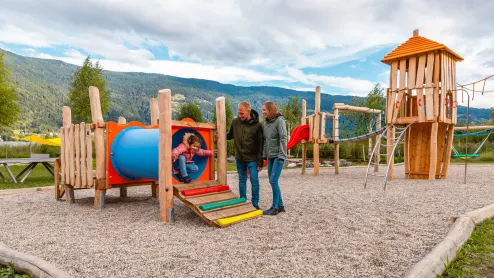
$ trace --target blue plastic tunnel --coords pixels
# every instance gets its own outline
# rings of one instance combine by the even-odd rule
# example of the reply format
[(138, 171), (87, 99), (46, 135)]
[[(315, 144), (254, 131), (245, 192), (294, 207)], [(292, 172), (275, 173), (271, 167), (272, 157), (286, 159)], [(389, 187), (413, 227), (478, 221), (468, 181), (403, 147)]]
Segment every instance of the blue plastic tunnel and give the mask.
[[(115, 138), (111, 146), (110, 153), (110, 159), (113, 167), (118, 174), (124, 178), (130, 180), (148, 179), (159, 180), (159, 148), (159, 129), (147, 129), (135, 127), (129, 127), (121, 131)], [(202, 136), (194, 130), (189, 128), (183, 128), (173, 134), (172, 139), (172, 149), (181, 143), (185, 133), (193, 133), (199, 136), (202, 140), (202, 148), (206, 150), (206, 145)], [(197, 172), (188, 174), (194, 181), (201, 176), (207, 164), (208, 158), (195, 155), (193, 158), (194, 162), (199, 168)], [(175, 162), (173, 168), (177, 167)]]

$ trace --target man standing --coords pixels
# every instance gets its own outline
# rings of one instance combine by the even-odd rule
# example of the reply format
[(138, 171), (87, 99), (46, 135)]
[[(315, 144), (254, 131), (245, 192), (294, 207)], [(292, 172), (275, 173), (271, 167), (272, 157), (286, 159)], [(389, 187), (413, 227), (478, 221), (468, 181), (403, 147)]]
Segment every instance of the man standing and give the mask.
[(250, 180), (252, 187), (252, 205), (257, 209), (259, 209), (260, 187), (258, 173), (263, 167), (263, 161), (262, 157), (264, 140), (263, 137), (263, 129), (262, 125), (259, 121), (259, 116), (258, 112), (252, 109), (249, 102), (241, 102), (238, 106), (238, 117), (232, 121), (229, 132), (227, 134), (227, 140), (234, 139), (235, 149), (235, 155), (237, 170), (239, 177), (239, 190), (241, 198), (246, 198), (247, 169), (250, 173)]

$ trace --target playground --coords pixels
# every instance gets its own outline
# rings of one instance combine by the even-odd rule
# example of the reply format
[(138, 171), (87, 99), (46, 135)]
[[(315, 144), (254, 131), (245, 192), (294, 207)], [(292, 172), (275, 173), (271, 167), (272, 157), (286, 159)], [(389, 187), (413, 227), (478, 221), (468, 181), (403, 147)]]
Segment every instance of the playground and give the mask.
[[(456, 63), (464, 59), (443, 45), (421, 37), (415, 29), (412, 37), (381, 60), (390, 66), (390, 88), (386, 91), (386, 110), (335, 103), (330, 111), (321, 111), (321, 87), (316, 86), (313, 113), (308, 115), (306, 100), (302, 100), (300, 125), (294, 128), (286, 149), (301, 145), (301, 168), (283, 170), (280, 183), (286, 210), (275, 217), (263, 215), (262, 209), (269, 209), (272, 194), (265, 167), (260, 173), (261, 191), (260, 209), (251, 205), (249, 188), (246, 199), (239, 197), (237, 173), (227, 171), (225, 97), (216, 98), (216, 123), (198, 123), (189, 118), (172, 120), (172, 91), (161, 89), (156, 98), (150, 99), (150, 126), (120, 117), (117, 122), (103, 120), (98, 88), (91, 86), (89, 90), (92, 123), (72, 123), (71, 108), (65, 106), (61, 112), (60, 153), (54, 164), (54, 187), (52, 191), (31, 191), (25, 194), (0, 193), (1, 221), (6, 232), (2, 241), (16, 250), (34, 255), (56, 265), (74, 277), (161, 276), (270, 276), (395, 277), (419, 277), (440, 273), (480, 220), (492, 217), (494, 190), (492, 166), (478, 163), (467, 166), (468, 159), (475, 158), (493, 131), (492, 126), (457, 126)], [(198, 171), (191, 174), (192, 183), (182, 183), (172, 169), (172, 151), (190, 132), (201, 138), (201, 148), (213, 151), (209, 156), (193, 156)], [(340, 147), (352, 142), (364, 142), (367, 148), (366, 165), (354, 167), (340, 166)], [(321, 167), (320, 147), (332, 145), (334, 161), (332, 167)], [(474, 151), (467, 148), (470, 137), (483, 136)], [(451, 165), (452, 158), (465, 158), (465, 165)], [(397, 150), (403, 153), (402, 161), (395, 162)], [(313, 167), (307, 167), (309, 145)], [(485, 211), (465, 214), (490, 205)]]
[[(399, 176), (384, 192), (381, 184), (370, 185), (364, 190), (362, 184), (366, 167), (342, 167), (339, 175), (334, 175), (334, 168), (321, 168), (319, 176), (312, 176), (309, 168), (307, 175), (301, 176), (299, 170), (287, 170), (281, 177), (280, 183), (288, 212), (272, 217), (264, 216), (230, 226), (226, 229), (213, 228), (175, 198), (175, 224), (169, 225), (158, 222), (159, 204), (157, 198), (152, 198), (148, 187), (128, 188), (128, 197), (120, 199), (118, 190), (108, 192), (105, 210), (94, 210), (92, 206), (94, 193), (89, 190), (77, 192), (77, 203), (53, 202), (53, 193), (49, 191), (18, 195), (0, 196), (0, 222), (4, 224), (3, 242), (13, 248), (42, 258), (64, 270), (75, 277), (118, 277), (124, 273), (128, 277), (185, 276), (241, 277), (264, 276), (400, 277), (445, 237), (450, 227), (450, 218), (490, 204), (494, 196), (492, 165), (469, 165), (469, 185), (463, 185), (463, 166), (451, 166), (449, 178), (434, 181), (406, 180)], [(264, 170), (260, 173), (261, 185), (261, 208), (269, 208), (271, 190)], [(228, 174), (228, 179), (234, 193), (238, 194), (236, 174)], [(397, 174), (403, 172), (403, 165), (396, 165)]]

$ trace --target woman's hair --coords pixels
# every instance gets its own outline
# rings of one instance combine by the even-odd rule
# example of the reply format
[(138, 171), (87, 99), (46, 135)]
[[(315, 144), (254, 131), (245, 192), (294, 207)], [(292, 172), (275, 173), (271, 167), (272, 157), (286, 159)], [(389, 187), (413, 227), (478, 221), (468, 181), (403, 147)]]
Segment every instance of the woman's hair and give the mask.
[(277, 109), (275, 104), (274, 103), (274, 102), (269, 101), (264, 103), (263, 104), (269, 112), (268, 114), (268, 118), (273, 118), (277, 113)]
[(200, 137), (194, 134), (192, 136), (191, 134), (187, 140), (187, 142), (190, 146), (194, 144), (195, 143), (196, 143), (202, 144), (202, 141)]

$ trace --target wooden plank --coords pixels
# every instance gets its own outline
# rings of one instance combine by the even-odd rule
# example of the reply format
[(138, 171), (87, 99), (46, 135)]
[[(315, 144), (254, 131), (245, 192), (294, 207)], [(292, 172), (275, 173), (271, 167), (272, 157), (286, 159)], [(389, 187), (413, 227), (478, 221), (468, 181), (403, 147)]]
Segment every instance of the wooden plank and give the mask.
[(80, 159), (80, 124), (76, 124), (75, 126), (74, 133), (75, 153), (75, 180), (74, 187), (76, 188), (80, 188), (81, 186), (81, 180)]
[(446, 146), (447, 130), (447, 125), (442, 123), (439, 123), (438, 130), (438, 141), (436, 169), (436, 178), (439, 178), (438, 179), (442, 177), (442, 168), (444, 160), (444, 155)]
[(416, 76), (417, 66), (417, 57), (411, 57), (407, 60), (409, 61), (408, 70), (408, 81), (407, 85), (408, 89), (414, 89), (415, 87)]
[(202, 214), (209, 220), (212, 221), (222, 218), (234, 216), (239, 215), (257, 210), (251, 205), (253, 204), (244, 204), (244, 205), (231, 208), (228, 208), (221, 210), (210, 212), (206, 212)]
[(442, 172), (445, 179), (447, 178), (450, 164), (452, 147), (453, 146), (454, 132), (454, 126), (449, 124), (447, 134), (448, 134), (445, 153), (444, 156), (444, 162)]
[(218, 177), (217, 178), (218, 182), (222, 184), (227, 184), (227, 167), (226, 160), (227, 156), (226, 127), (226, 114), (225, 101), (226, 101), (224, 97), (217, 97), (216, 100), (216, 108), (217, 130), (218, 137), (217, 144), (218, 151), (217, 156), (218, 160), (217, 173)]
[(316, 89), (315, 100), (315, 111), (313, 123), (314, 124), (313, 133), (313, 140), (314, 138), (313, 147), (313, 173), (316, 177), (319, 173), (319, 167), (320, 165), (319, 160), (320, 156), (319, 149), (319, 144), (317, 141), (319, 138), (320, 133), (321, 117), (320, 111), (321, 97), (321, 87), (317, 85)]
[(426, 99), (426, 120), (430, 121), (434, 119), (434, 111), (433, 90), (433, 79), (434, 57), (434, 52), (433, 54), (432, 52), (428, 54), (427, 60), (427, 64), (426, 85), (425, 93)]
[(442, 84), (441, 100), (440, 104), (441, 108), (440, 115), (440, 121), (444, 122), (445, 120), (447, 108), (446, 105), (446, 97), (448, 90), (447, 69), (445, 54), (443, 52), (441, 56), (442, 72), (442, 80), (441, 84)]
[[(168, 223), (172, 215), (168, 212), (174, 207), (173, 197), (174, 191), (172, 181), (172, 165), (171, 161), (172, 139), (170, 135), (172, 131), (172, 109), (171, 90), (167, 89), (158, 91), (159, 121), (159, 162), (159, 185), (160, 215), (160, 221)], [(219, 154), (220, 160), (226, 157), (226, 136), (225, 127), (219, 129), (219, 137), (218, 144), (220, 147), (221, 152)], [(224, 104), (222, 107), (218, 107), (218, 101), (217, 102), (217, 119), (221, 127), (224, 123)], [(226, 170), (226, 165), (219, 163), (218, 168), (219, 171)], [(218, 178), (222, 178), (220, 174)], [(221, 110), (218, 112), (218, 108)]]
[(390, 80), (390, 85), (391, 89), (390, 96), (391, 94), (390, 101), (388, 101), (387, 112), (387, 123), (391, 123), (392, 122), (394, 113), (393, 114), (396, 99), (397, 79), (398, 65), (398, 61), (394, 61), (391, 63)]
[(400, 80), (398, 96), (396, 100), (393, 98), (395, 104), (393, 106), (393, 112), (392, 123), (394, 123), (395, 122), (402, 107), (403, 102), (403, 98), (406, 87), (406, 59), (402, 59), (399, 63), (400, 75)]
[(89, 187), (93, 187), (94, 183), (93, 182), (94, 180), (93, 175), (92, 148), (91, 128), (91, 124), (86, 124), (85, 134), (86, 138), (85, 140), (86, 144), (86, 173), (87, 179), (86, 177), (87, 186)]
[[(304, 139), (302, 142), (302, 161), (301, 174), (304, 175), (306, 171), (307, 150), (307, 144)], [(303, 125), (307, 124), (306, 105), (306, 101), (304, 98), (302, 101), (302, 110), (301, 125)]]
[(433, 124), (432, 122), (432, 130), (430, 136), (430, 155), (429, 174), (429, 178), (428, 176), (429, 181), (435, 179), (437, 163), (438, 140), (438, 122), (434, 122)]
[(421, 55), (419, 58), (418, 68), (417, 71), (417, 75), (416, 79), (415, 88), (423, 88), (424, 84), (425, 67), (426, 63), (426, 55)]
[(451, 89), (450, 87), (452, 94), (451, 107), (451, 111), (452, 117), (451, 117), (453, 125), (454, 124), (456, 124), (457, 113), (456, 102), (457, 101), (456, 94), (457, 96), (456, 87), (456, 79), (455, 62), (451, 55), (449, 57), (449, 68), (451, 79)]
[(324, 112), (322, 112), (321, 121), (321, 127), (320, 134), (319, 138), (321, 139), (325, 139), (326, 122), (326, 113)]
[(60, 184), (63, 185), (65, 184), (65, 135), (64, 127), (63, 126), (60, 130), (60, 142), (61, 140), (60, 149), (60, 171), (61, 175), (60, 180)]
[[(339, 110), (335, 108), (333, 112), (335, 116), (333, 118), (333, 140), (339, 140)], [(339, 156), (339, 144), (335, 142), (334, 159), (335, 174), (339, 174), (339, 167), (340, 163)]]
[(437, 121), (439, 116), (440, 96), (440, 76), (441, 70), (440, 55), (441, 54), (437, 53), (435, 54), (434, 69), (433, 83), (434, 85), (433, 93), (434, 105), (434, 117), (435, 121)]
[(199, 207), (197, 208), (200, 213), (220, 211), (223, 210), (236, 207), (244, 206), (248, 204), (252, 205), (251, 204), (251, 201), (245, 201), (247, 202), (239, 203), (223, 207), (218, 208), (205, 211), (201, 210)]
[(86, 164), (86, 142), (85, 138), (86, 138), (85, 132), (86, 128), (86, 124), (84, 122), (80, 124), (80, 131), (79, 135), (80, 145), (80, 171), (81, 183), (80, 187), (85, 188), (87, 187), (87, 183)]
[(203, 195), (195, 196), (192, 198), (188, 198), (185, 200), (193, 205), (197, 206), (209, 203), (211, 203), (228, 200), (235, 199), (239, 198), (236, 194), (231, 191), (227, 191), (229, 192), (216, 192), (215, 194), (211, 194), (206, 196)]
[(69, 184), (70, 186), (70, 135), (69, 137), (70, 131), (70, 124), (68, 124), (65, 128), (64, 126), (64, 131), (65, 145), (64, 143), (65, 159), (64, 169), (65, 175), (65, 183), (63, 184)]
[(210, 129), (214, 130), (216, 129), (216, 125), (212, 123), (204, 123), (192, 122), (188, 122), (172, 120), (172, 125), (174, 126), (181, 127), (185, 127), (198, 129)]
[[(210, 157), (209, 157), (210, 175), (211, 179), (216, 179), (215, 174), (216, 174), (215, 167), (216, 163), (215, 159), (215, 155), (214, 155)], [(211, 143), (210, 149), (214, 151), (216, 150), (215, 147), (215, 143), (214, 134), (213, 130), (210, 130), (210, 134), (209, 139)]]
[(195, 181), (187, 184), (183, 183), (178, 184), (174, 184), (174, 188), (175, 188), (179, 191), (187, 190), (192, 189), (198, 189), (203, 188), (212, 187), (220, 185), (224, 185), (225, 184), (221, 184), (216, 180), (210, 180), (208, 181)]
[(418, 88), (416, 89), (417, 93), (417, 103), (418, 121), (421, 122), (425, 122), (426, 116), (425, 118), (424, 106), (425, 102), (424, 101), (423, 90), (422, 88)]
[(387, 134), (387, 138), (386, 142), (387, 148), (387, 163), (389, 166), (388, 176), (391, 181), (395, 178), (394, 173), (394, 154), (392, 157), (391, 155), (393, 148), (393, 147), (395, 140), (395, 129), (396, 128), (392, 127), (388, 129)]
[(75, 153), (74, 134), (74, 130), (75, 128), (73, 123), (69, 128), (69, 164), (70, 170), (69, 168), (70, 174), (70, 185), (73, 186), (75, 185)]

